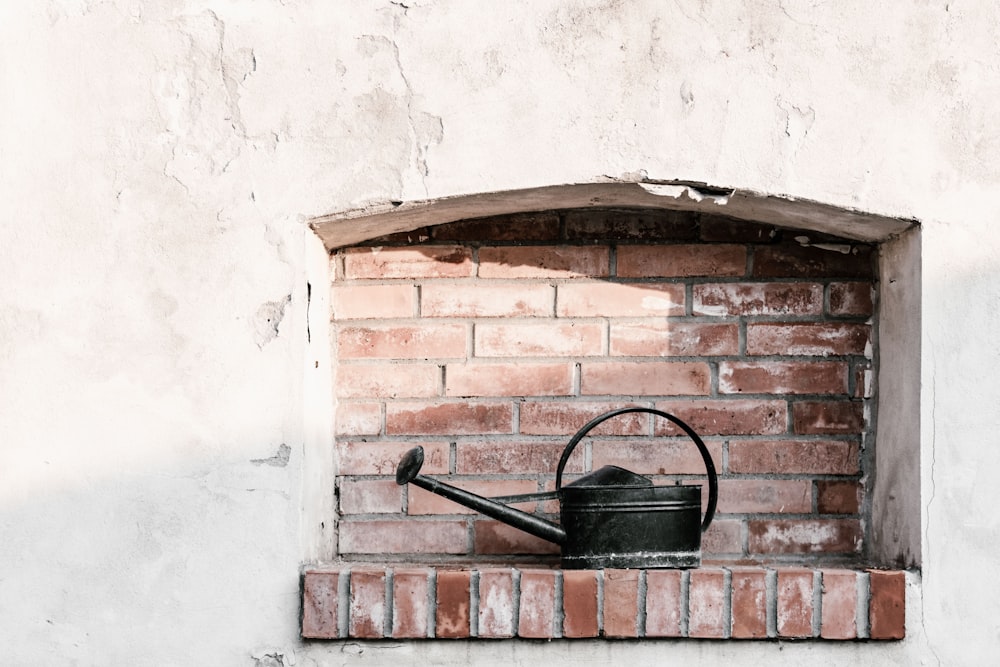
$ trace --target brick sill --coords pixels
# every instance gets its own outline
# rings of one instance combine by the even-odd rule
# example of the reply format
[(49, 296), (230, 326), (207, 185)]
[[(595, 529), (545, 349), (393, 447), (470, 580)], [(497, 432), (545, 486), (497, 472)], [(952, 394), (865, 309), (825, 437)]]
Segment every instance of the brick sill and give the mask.
[(570, 570), (500, 567), (457, 568), (353, 563), (342, 566), (307, 568), (303, 576), (301, 636), (308, 639), (381, 639), (620, 638), (899, 640), (905, 635), (905, 572), (893, 571), (790, 567), (704, 567), (691, 570)]

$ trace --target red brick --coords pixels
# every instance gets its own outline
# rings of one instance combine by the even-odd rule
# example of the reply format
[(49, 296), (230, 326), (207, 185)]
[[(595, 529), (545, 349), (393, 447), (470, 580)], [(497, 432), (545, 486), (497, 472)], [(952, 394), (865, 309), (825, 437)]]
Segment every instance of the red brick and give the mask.
[[(575, 401), (571, 402), (526, 402), (520, 405), (520, 433), (528, 435), (552, 435), (571, 436), (591, 420), (610, 411), (626, 407), (637, 407), (635, 403), (615, 403)], [(589, 432), (594, 435), (645, 435), (649, 433), (649, 415), (644, 413), (627, 413), (607, 420)]]
[(723, 638), (728, 619), (724, 618), (726, 592), (725, 588), (724, 573), (721, 569), (708, 568), (690, 570), (689, 595), (689, 613), (688, 636), (699, 638)]
[(518, 637), (529, 638), (547, 639), (554, 637), (555, 589), (555, 572), (550, 570), (522, 570), (520, 582), (520, 600), (518, 620)]
[(743, 276), (746, 272), (746, 247), (739, 245), (713, 244), (688, 245), (676, 244), (674, 245), (623, 245), (618, 247), (617, 260), (617, 276), (630, 278), (706, 276)]
[(825, 639), (847, 640), (857, 638), (856, 612), (857, 606), (857, 579), (855, 571), (845, 570), (822, 570), (822, 602), (821, 637)]
[(811, 553), (838, 554), (854, 554), (860, 551), (862, 535), (860, 521), (851, 519), (807, 519), (801, 520), (786, 519), (782, 520), (749, 520), (749, 550), (751, 554), (807, 554)]
[(565, 570), (563, 574), (563, 608), (564, 612), (563, 629), (563, 636), (569, 638), (584, 638), (597, 637), (599, 633), (598, 620), (598, 590), (597, 573), (592, 570)]
[[(336, 446), (337, 473), (343, 475), (394, 475), (399, 462), (408, 451), (417, 445), (413, 443), (395, 442), (338, 442)], [(448, 472), (449, 456), (449, 444), (442, 442), (422, 442), (418, 444), (424, 449), (424, 463), (421, 474), (444, 474)]]
[(734, 323), (723, 323), (679, 322), (675, 320), (654, 320), (656, 321), (620, 322), (613, 321), (610, 326), (610, 354), (614, 356), (709, 356), (738, 354), (738, 326)]
[(465, 358), (467, 350), (467, 328), (465, 324), (382, 325), (374, 326), (340, 326), (337, 332), (337, 354), (340, 359), (417, 359), (440, 358)]
[(422, 246), (418, 248), (397, 247), (393, 248), (352, 248), (342, 251), (344, 259), (344, 274), (346, 279), (367, 279), (461, 277), (472, 276), (474, 271), (471, 249), (459, 246)]
[(905, 574), (901, 571), (885, 571), (869, 570), (870, 592), (869, 617), (870, 628), (869, 635), (872, 639), (898, 640), (905, 638)]
[(310, 571), (305, 573), (303, 585), (303, 605), (301, 634), (303, 638), (331, 639), (338, 637), (339, 576), (338, 572), (328, 572)]
[(332, 315), (334, 320), (383, 318), (405, 318), (414, 316), (416, 305), (416, 288), (411, 284), (391, 284), (389, 285), (334, 285), (331, 294)]
[(440, 638), (468, 638), (471, 634), (470, 625), (471, 621), (470, 610), (471, 601), (470, 592), (471, 572), (464, 570), (459, 571), (439, 571), (437, 577), (437, 603), (435, 623), (435, 637)]
[(430, 232), (434, 239), (440, 241), (509, 241), (524, 242), (553, 241), (558, 240), (560, 223), (558, 214), (554, 212), (533, 212), (459, 221), (433, 227)]
[(869, 355), (870, 326), (866, 324), (839, 322), (825, 322), (821, 323), (751, 323), (747, 325), (747, 353), (751, 355), (791, 355), (814, 356), (843, 355)]
[(538, 554), (543, 555), (560, 553), (559, 546), (502, 522), (490, 520), (477, 520), (474, 525), (474, 550), (476, 554), (493, 555), (522, 554)]
[(866, 317), (872, 315), (874, 311), (873, 300), (873, 285), (869, 282), (845, 282), (841, 283), (831, 283), (829, 287), (829, 314), (836, 316), (859, 316)]
[[(743, 554), (742, 529), (742, 520), (713, 519), (709, 527), (702, 535), (702, 549), (705, 554)], [(707, 491), (703, 497), (707, 498)]]
[(504, 285), (480, 284), (427, 284), (422, 287), (421, 298), (421, 313), (423, 317), (532, 317), (551, 316), (553, 312), (554, 288), (547, 284)]
[(513, 572), (510, 568), (480, 568), (479, 582), (478, 636), (484, 638), (506, 638), (513, 637), (515, 633), (514, 619)]
[(817, 474), (848, 475), (857, 474), (860, 470), (859, 452), (857, 443), (848, 441), (734, 441), (729, 444), (729, 471), (733, 473)]
[(798, 434), (854, 434), (861, 433), (865, 427), (865, 420), (862, 402), (852, 401), (827, 402), (823, 401), (804, 401), (794, 403), (792, 407), (793, 423), (793, 431)]
[(609, 248), (605, 246), (510, 246), (506, 247), (484, 247), (480, 249), (479, 258), (480, 265), (478, 274), (480, 278), (570, 278), (583, 276), (590, 277), (605, 277), (609, 275)]
[(584, 362), (581, 366), (581, 394), (588, 395), (706, 395), (710, 392), (710, 370), (707, 363), (697, 362)]
[(380, 434), (382, 427), (382, 403), (346, 403), (342, 402), (337, 405), (334, 433), (338, 436), (355, 436)]
[(396, 513), (401, 510), (402, 488), (393, 480), (361, 480), (345, 479), (341, 481), (339, 497), (341, 514)]
[[(554, 474), (561, 455), (565, 447), (565, 443), (523, 442), (496, 442), (480, 441), (457, 444), (456, 469), (457, 474)], [(566, 468), (566, 472), (582, 472), (583, 452), (578, 449), (569, 459)]]
[(732, 620), (731, 637), (742, 639), (760, 639), (767, 637), (766, 610), (767, 597), (766, 592), (766, 572), (759, 568), (731, 568), (732, 596), (731, 606)]
[(524, 324), (476, 323), (475, 328), (475, 356), (480, 357), (539, 357), (592, 356), (601, 354), (603, 325), (595, 323), (577, 322), (554, 322), (542, 321), (537, 323)]
[(479, 434), (508, 434), (513, 432), (513, 406), (509, 403), (443, 403), (437, 404), (415, 403), (394, 403), (386, 405), (386, 434), (468, 435)]
[(698, 219), (696, 214), (684, 211), (650, 210), (620, 211), (583, 209), (564, 212), (566, 238), (572, 240), (654, 240), (658, 241), (677, 240), (696, 240), (698, 236)]
[(349, 636), (355, 638), (377, 639), (383, 637), (386, 607), (385, 593), (386, 573), (383, 569), (371, 570), (357, 568), (352, 571), (350, 577), (350, 601)]
[(810, 513), (812, 508), (812, 483), (808, 480), (731, 480), (725, 479), (719, 481), (719, 495), (718, 512), (723, 513)]
[(392, 638), (427, 638), (429, 577), (431, 570), (427, 568), (395, 568), (393, 574), (393, 601)]
[[(408, 487), (408, 515), (475, 514), (476, 511), (436, 494), (412, 485)], [(478, 495), (487, 497), (531, 493), (537, 491), (537, 483), (533, 480), (448, 480), (447, 483)], [(532, 507), (514, 506), (529, 511)]]
[(871, 246), (853, 244), (851, 253), (845, 254), (813, 246), (805, 247), (797, 245), (783, 245), (781, 246), (758, 246), (755, 250), (753, 262), (753, 275), (757, 277), (803, 277), (807, 278), (826, 277), (851, 278), (872, 278), (874, 275)]
[(791, 568), (781, 568), (777, 574), (777, 632), (779, 637), (788, 638), (803, 638), (812, 636), (813, 597), (813, 572), (807, 569)]
[(817, 511), (822, 514), (855, 514), (859, 512), (861, 497), (861, 483), (854, 481), (817, 481)]
[(440, 392), (441, 378), (441, 367), (430, 364), (374, 364), (356, 365), (340, 364), (337, 369), (334, 385), (337, 396), (341, 398), (413, 398), (439, 396)]
[(455, 397), (510, 396), (564, 396), (573, 394), (573, 365), (568, 363), (535, 363), (513, 362), (508, 364), (448, 364), (445, 371), (445, 395)]
[(681, 631), (681, 570), (648, 570), (646, 574), (647, 580), (645, 637), (681, 637)]
[(343, 520), (339, 526), (339, 554), (419, 554), (434, 553), (465, 554), (468, 550), (467, 525), (465, 521), (367, 520)]
[[(753, 400), (697, 400), (680, 402), (658, 402), (656, 408), (679, 418), (701, 436), (720, 435), (773, 435), (787, 432), (787, 404), (783, 401)], [(655, 422), (656, 434), (681, 434), (681, 430), (661, 418)]]
[(848, 387), (848, 365), (842, 362), (801, 362), (781, 361), (735, 362), (719, 362), (719, 391), (724, 394), (744, 393), (749, 394), (846, 394)]
[(854, 387), (853, 398), (872, 398), (874, 395), (874, 385), (875, 375), (869, 362), (856, 364), (854, 371)]
[(823, 303), (823, 285), (808, 283), (713, 283), (711, 284), (695, 284), (693, 290), (693, 315), (722, 316), (793, 315), (818, 315), (822, 313)]
[(704, 242), (720, 242), (769, 243), (775, 236), (777, 231), (774, 226), (756, 223), (720, 216), (703, 214), (700, 219), (700, 240)]
[[(706, 467), (700, 452), (693, 442), (686, 438), (680, 439), (673, 439), (650, 442), (644, 442), (631, 439), (624, 441), (593, 441), (592, 446), (592, 466), (595, 470), (606, 465), (616, 465), (640, 474), (649, 475), (680, 474), (706, 474)], [(721, 469), (722, 455), (722, 443), (717, 441), (705, 443), (717, 469)]]
[(604, 575), (603, 634), (608, 637), (638, 637), (638, 588), (639, 570), (605, 569)]
[(558, 317), (647, 317), (684, 315), (684, 286), (677, 284), (588, 282), (584, 283), (560, 284), (557, 288), (557, 306), (556, 310)]

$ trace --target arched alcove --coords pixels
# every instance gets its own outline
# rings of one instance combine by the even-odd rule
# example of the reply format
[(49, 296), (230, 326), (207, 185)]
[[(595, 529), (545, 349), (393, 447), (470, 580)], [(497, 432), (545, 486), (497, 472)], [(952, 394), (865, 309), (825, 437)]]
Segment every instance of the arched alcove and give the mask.
[[(329, 252), (373, 239), (461, 221), (533, 212), (590, 209), (617, 209), (699, 212), (801, 232), (807, 245), (809, 232), (877, 245), (878, 308), (872, 322), (878, 347), (873, 352), (878, 391), (867, 417), (877, 424), (874, 443), (862, 443), (868, 451), (868, 489), (865, 512), (868, 561), (875, 565), (912, 567), (920, 565), (919, 375), (920, 239), (918, 223), (835, 207), (817, 202), (684, 182), (610, 182), (552, 186), (522, 190), (466, 195), (419, 202), (395, 202), (313, 219), (312, 227)], [(329, 507), (316, 510), (318, 523)]]

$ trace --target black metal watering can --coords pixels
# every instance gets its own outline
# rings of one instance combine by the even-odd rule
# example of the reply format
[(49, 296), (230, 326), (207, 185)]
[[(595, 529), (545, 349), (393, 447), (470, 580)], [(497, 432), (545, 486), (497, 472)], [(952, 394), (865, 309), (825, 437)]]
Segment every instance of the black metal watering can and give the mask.
[[(397, 466), (396, 482), (401, 485), (410, 483), (447, 498), (541, 538), (561, 545), (562, 567), (568, 569), (631, 568), (686, 568), (699, 566), (701, 557), (701, 534), (711, 523), (717, 503), (717, 476), (713, 462), (703, 441), (689, 426), (673, 415), (650, 408), (632, 407), (614, 410), (591, 420), (574, 435), (564, 450), (557, 467), (555, 492), (493, 498), (485, 498), (418, 474), (423, 462), (423, 450), (419, 447), (410, 450)], [(562, 481), (564, 468), (577, 444), (597, 425), (615, 416), (636, 412), (651, 413), (673, 422), (693, 440), (702, 455), (708, 474), (709, 495), (705, 516), (701, 520), (701, 486), (697, 485), (654, 486), (648, 478), (616, 466), (606, 466), (563, 486)], [(504, 502), (521, 502), (559, 497), (561, 522), (557, 525), (531, 514), (507, 506)]]

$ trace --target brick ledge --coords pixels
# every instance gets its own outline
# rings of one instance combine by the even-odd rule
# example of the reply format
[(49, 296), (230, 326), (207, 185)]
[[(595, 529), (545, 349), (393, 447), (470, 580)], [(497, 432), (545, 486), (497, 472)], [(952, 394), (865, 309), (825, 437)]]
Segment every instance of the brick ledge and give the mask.
[(905, 636), (905, 572), (896, 571), (790, 567), (706, 567), (690, 570), (568, 570), (498, 567), (457, 568), (354, 564), (342, 566), (307, 568), (303, 575), (301, 636), (308, 639), (536, 638), (655, 638), (748, 639), (897, 640)]

